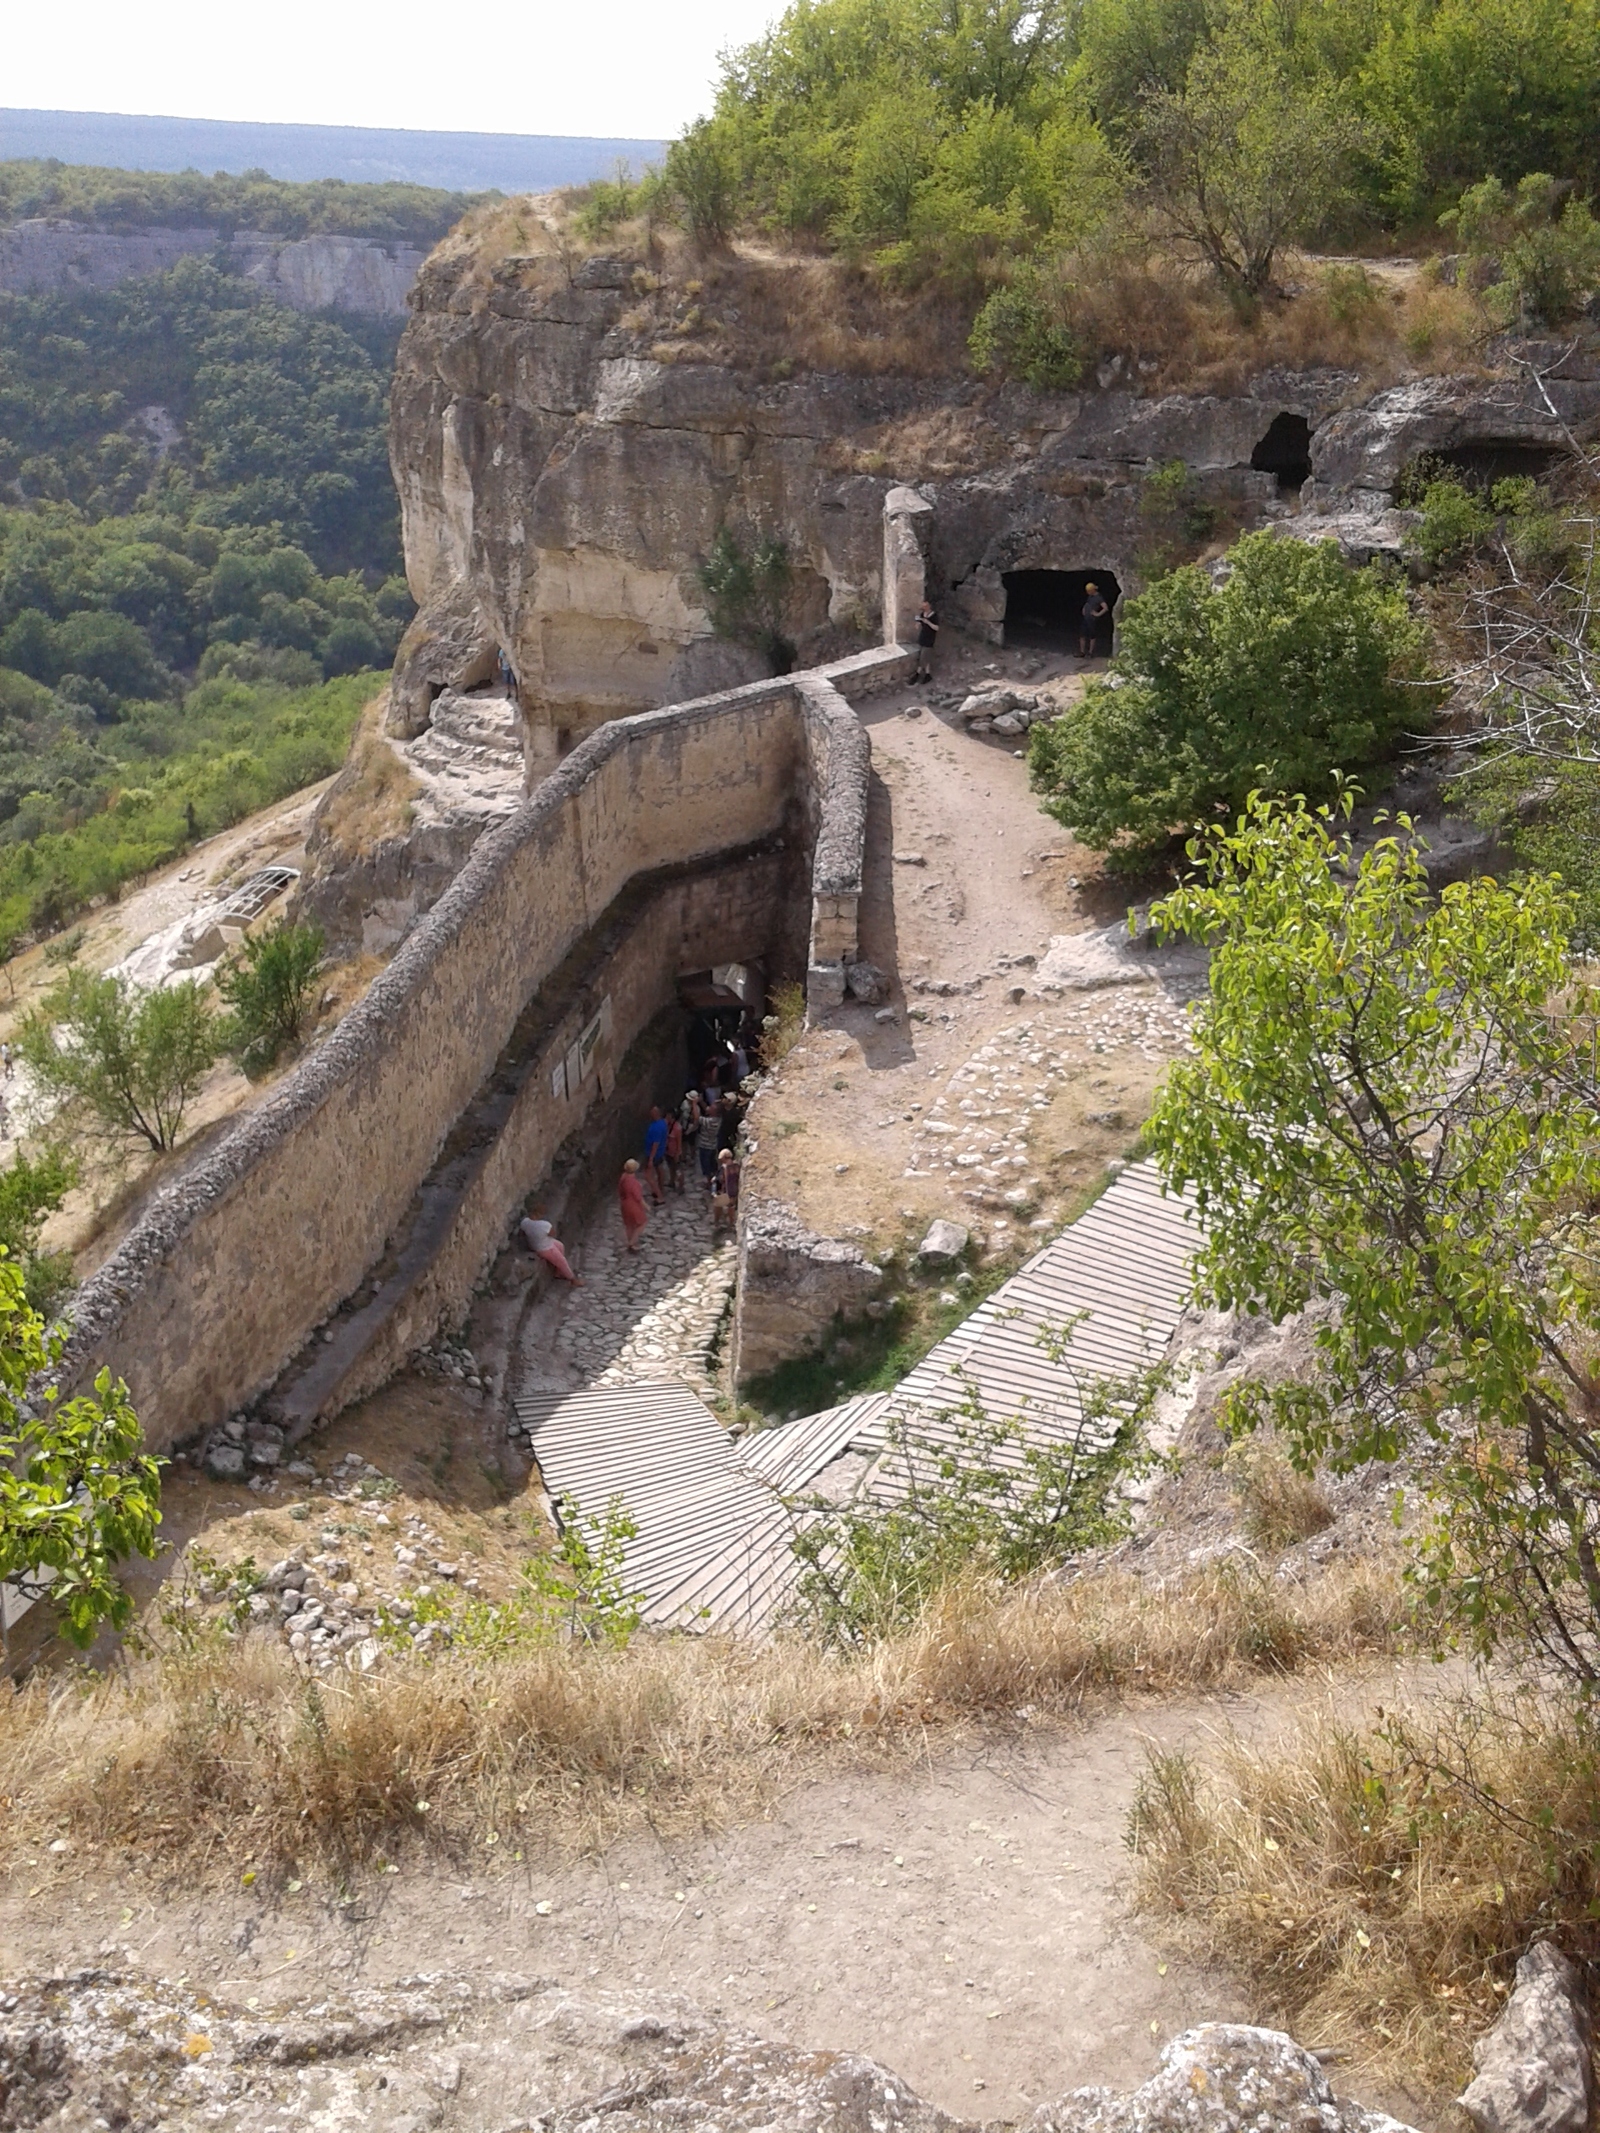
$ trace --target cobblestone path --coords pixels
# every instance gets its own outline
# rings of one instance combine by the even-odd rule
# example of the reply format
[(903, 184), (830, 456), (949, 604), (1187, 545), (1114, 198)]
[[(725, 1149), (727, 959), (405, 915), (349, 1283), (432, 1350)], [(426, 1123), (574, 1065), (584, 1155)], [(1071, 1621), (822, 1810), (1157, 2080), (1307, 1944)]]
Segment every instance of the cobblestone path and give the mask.
[(603, 1205), (577, 1242), (573, 1262), (585, 1285), (574, 1290), (555, 1283), (530, 1312), (519, 1342), (518, 1388), (530, 1392), (679, 1379), (704, 1396), (715, 1390), (708, 1360), (732, 1296), (737, 1253), (726, 1231), (713, 1236), (708, 1196), (692, 1181), (681, 1196), (669, 1192), (664, 1205), (650, 1207), (650, 1221), (637, 1254), (626, 1253), (620, 1220), (613, 1203)]

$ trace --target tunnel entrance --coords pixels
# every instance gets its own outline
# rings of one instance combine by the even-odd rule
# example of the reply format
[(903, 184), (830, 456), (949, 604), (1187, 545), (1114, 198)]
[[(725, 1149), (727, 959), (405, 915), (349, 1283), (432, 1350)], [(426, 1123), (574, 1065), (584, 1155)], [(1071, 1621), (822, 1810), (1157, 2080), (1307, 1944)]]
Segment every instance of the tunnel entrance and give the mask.
[(1544, 479), (1558, 460), (1565, 456), (1556, 448), (1514, 441), (1483, 440), (1470, 442), (1428, 456), (1446, 472), (1459, 475), (1470, 488), (1489, 488), (1498, 481), (1516, 478)]
[(1253, 449), (1250, 462), (1253, 469), (1275, 474), (1279, 496), (1296, 495), (1311, 473), (1310, 430), (1307, 418), (1284, 411), (1275, 417), (1265, 434)]
[(1037, 569), (1003, 573), (1006, 602), (1004, 641), (1007, 647), (1026, 647), (1077, 654), (1089, 585), (1095, 585), (1112, 610), (1101, 622), (1093, 656), (1109, 656), (1112, 649), (1115, 609), (1121, 597), (1121, 587), (1114, 573), (1104, 567), (1072, 571)]

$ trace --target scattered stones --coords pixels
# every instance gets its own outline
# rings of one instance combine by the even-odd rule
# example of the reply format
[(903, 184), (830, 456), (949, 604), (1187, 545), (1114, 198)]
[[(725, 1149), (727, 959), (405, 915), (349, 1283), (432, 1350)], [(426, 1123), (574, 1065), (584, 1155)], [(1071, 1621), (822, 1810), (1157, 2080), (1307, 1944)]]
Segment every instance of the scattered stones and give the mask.
[(846, 989), (851, 997), (865, 1004), (875, 1004), (885, 999), (889, 988), (887, 976), (879, 967), (863, 959), (847, 964), (845, 971)]
[(908, 850), (893, 852), (893, 864), (924, 869), (927, 864), (926, 854), (915, 851)]
[(203, 1469), (211, 1479), (225, 1484), (244, 1480), (247, 1469), (247, 1458), (244, 1446), (218, 1436), (209, 1443), (203, 1456)]
[(1589, 2019), (1580, 1979), (1574, 1965), (1548, 1941), (1533, 1945), (1517, 1964), (1515, 1989), (1497, 2023), (1473, 2048), (1476, 2077), (1458, 2100), (1480, 2133), (1583, 2133), (1589, 2122), (1593, 2080)]
[(934, 1221), (918, 1247), (918, 1258), (928, 1262), (955, 1261), (966, 1250), (969, 1240), (969, 1232), (960, 1225), (942, 1218)]

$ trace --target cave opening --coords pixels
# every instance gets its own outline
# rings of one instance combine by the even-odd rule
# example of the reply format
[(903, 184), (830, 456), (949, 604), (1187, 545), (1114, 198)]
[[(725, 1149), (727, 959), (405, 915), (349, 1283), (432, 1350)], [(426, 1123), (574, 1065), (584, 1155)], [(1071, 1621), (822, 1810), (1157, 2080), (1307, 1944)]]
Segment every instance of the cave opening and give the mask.
[(1108, 656), (1112, 650), (1115, 609), (1122, 593), (1115, 573), (1103, 567), (1077, 570), (1033, 569), (1003, 573), (1006, 602), (1004, 641), (1007, 647), (1025, 647), (1077, 654), (1089, 585), (1095, 585), (1110, 607), (1095, 641), (1095, 656)]
[(1503, 480), (1518, 478), (1543, 480), (1563, 454), (1558, 448), (1510, 440), (1473, 440), (1424, 456), (1435, 469), (1458, 475), (1469, 487), (1486, 489)]
[(1306, 417), (1286, 412), (1276, 416), (1252, 451), (1250, 462), (1253, 470), (1275, 474), (1279, 496), (1295, 496), (1311, 474), (1310, 427)]

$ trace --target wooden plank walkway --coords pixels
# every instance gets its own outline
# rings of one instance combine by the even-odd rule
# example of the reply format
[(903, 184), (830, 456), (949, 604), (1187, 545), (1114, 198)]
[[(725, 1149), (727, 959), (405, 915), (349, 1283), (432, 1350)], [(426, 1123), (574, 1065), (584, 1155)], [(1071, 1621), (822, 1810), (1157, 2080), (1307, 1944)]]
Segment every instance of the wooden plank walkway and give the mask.
[[(528, 1393), (513, 1401), (552, 1499), (595, 1519), (620, 1498), (640, 1530), (625, 1552), (626, 1582), (643, 1596), (645, 1620), (655, 1626), (761, 1634), (793, 1597), (801, 1572), (790, 1545), (799, 1515), (784, 1498), (802, 1496), (835, 1461), (852, 1452), (883, 1452), (891, 1424), (918, 1442), (958, 1444), (968, 1401), (990, 1422), (1017, 1422), (1026, 1443), (1070, 1443), (1083, 1427), (1083, 1395), (1092, 1381), (1128, 1376), (1160, 1358), (1182, 1314), (1188, 1258), (1197, 1241), (1192, 1208), (1181, 1198), (1164, 1195), (1153, 1164), (1132, 1165), (1081, 1219), (1040, 1250), (890, 1392), (862, 1396), (735, 1443), (707, 1407), (681, 1382), (604, 1387), (567, 1395)], [(898, 1490), (898, 1462), (893, 1455), (879, 1460), (861, 1486), (884, 1497)], [(992, 1456), (1021, 1463), (1022, 1445), (1003, 1443)]]
[(558, 1514), (577, 1507), (587, 1521), (598, 1519), (615, 1499), (627, 1509), (639, 1531), (623, 1552), (627, 1589), (644, 1596), (644, 1619), (653, 1626), (753, 1632), (767, 1624), (800, 1575), (789, 1542), (794, 1520), (781, 1497), (738, 1458), (735, 1443), (707, 1407), (682, 1383), (612, 1386), (572, 1394), (528, 1394), (513, 1401)]

